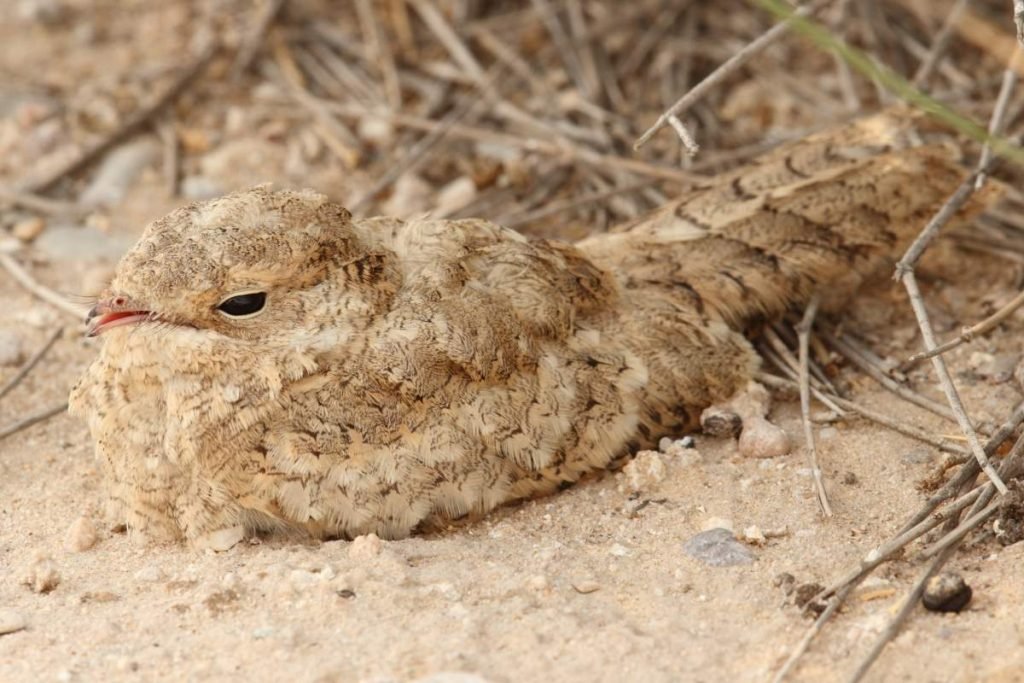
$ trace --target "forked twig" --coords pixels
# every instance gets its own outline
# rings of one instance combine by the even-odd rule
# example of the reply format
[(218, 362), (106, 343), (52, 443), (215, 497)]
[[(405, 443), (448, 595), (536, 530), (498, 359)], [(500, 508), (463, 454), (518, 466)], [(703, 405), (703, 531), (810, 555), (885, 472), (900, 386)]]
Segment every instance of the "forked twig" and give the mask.
[(964, 328), (959, 336), (938, 346), (931, 350), (916, 353), (907, 360), (910, 364), (942, 354), (987, 333), (997, 327), (1024, 303), (1024, 290), (992, 315), (972, 326)]
[[(976, 432), (969, 418), (947, 367), (942, 357), (937, 355), (931, 359), (939, 381), (961, 430), (967, 438), (970, 449), (979, 465), (1001, 494), (1007, 493), (1008, 489), (989, 461)], [(937, 346), (934, 335), (914, 273), (912, 269), (901, 274), (900, 278), (907, 290), (910, 302), (921, 331), (926, 350), (931, 351)]]

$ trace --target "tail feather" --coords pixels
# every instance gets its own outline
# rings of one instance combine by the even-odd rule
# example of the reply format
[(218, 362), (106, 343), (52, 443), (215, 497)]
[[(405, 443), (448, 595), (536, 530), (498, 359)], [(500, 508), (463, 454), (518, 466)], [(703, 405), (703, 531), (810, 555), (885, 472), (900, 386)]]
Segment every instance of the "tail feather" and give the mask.
[[(826, 307), (836, 307), (863, 283), (893, 261), (965, 178), (956, 147), (946, 138), (937, 138), (920, 115), (899, 108), (779, 148), (742, 169), (719, 177), (662, 208), (609, 234), (593, 236), (577, 245), (589, 257), (618, 276), (624, 288), (636, 295), (648, 290), (664, 295), (667, 290), (677, 291), (709, 318), (717, 318), (738, 329), (757, 319), (776, 316), (806, 300), (815, 290), (821, 294)], [(970, 217), (1000, 194), (994, 186), (974, 198), (959, 216)]]

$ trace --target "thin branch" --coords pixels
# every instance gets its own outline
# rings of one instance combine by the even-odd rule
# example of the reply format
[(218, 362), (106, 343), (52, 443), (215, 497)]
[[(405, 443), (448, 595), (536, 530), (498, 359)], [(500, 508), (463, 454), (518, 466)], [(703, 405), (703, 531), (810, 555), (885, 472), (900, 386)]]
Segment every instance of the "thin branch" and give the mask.
[(244, 40), (238, 51), (232, 65), (229, 78), (236, 81), (248, 70), (257, 55), (267, 33), (285, 4), (283, 0), (265, 0), (262, 6), (258, 11)]
[(809, 342), (813, 322), (820, 304), (820, 297), (814, 293), (797, 328), (799, 348), (799, 378), (801, 413), (810, 466), (812, 471), (819, 505), (825, 517), (832, 517), (833, 513), (828, 499), (818, 458), (810, 416)]
[(830, 4), (833, 0), (820, 0), (809, 5), (796, 9), (791, 18), (779, 23), (737, 52), (714, 71), (680, 98), (665, 112), (657, 120), (653, 125), (638, 138), (634, 144), (634, 150), (638, 150), (645, 144), (663, 127), (670, 124), (670, 119), (679, 115), (694, 105), (723, 80), (735, 72), (762, 51), (785, 35), (791, 27), (794, 19), (810, 16)]
[(955, 417), (950, 408), (917, 393), (894, 380), (875, 364), (859, 349), (848, 338), (835, 336), (823, 330), (821, 334), (826, 340), (830, 344), (844, 356), (882, 386), (898, 396), (947, 420), (954, 421)]
[(990, 316), (975, 325), (963, 329), (959, 336), (936, 347), (932, 350), (920, 352), (910, 357), (907, 362), (913, 363), (942, 354), (989, 332), (998, 326), (1024, 303), (1024, 290), (1009, 302)]
[(849, 679), (849, 683), (857, 683), (862, 680), (870, 668), (887, 645), (897, 634), (902, 625), (916, 606), (924, 591), (927, 582), (952, 556), (957, 548), (953, 545), (933, 560), (915, 582), (911, 590), (904, 600), (898, 613), (890, 622), (863, 659)]
[(956, 0), (956, 3), (947, 13), (942, 26), (932, 42), (931, 48), (919, 66), (911, 81), (912, 85), (916, 87), (922, 87), (931, 77), (946, 49), (952, 36), (953, 30), (970, 0)]
[(826, 608), (817, 618), (813, 624), (809, 627), (800, 641), (794, 648), (788, 659), (772, 679), (772, 683), (782, 683), (793, 670), (800, 659), (806, 652), (814, 638), (819, 634), (826, 623), (845, 601), (849, 594), (858, 584), (851, 584), (829, 600)]
[(0, 428), (0, 441), (14, 434), (67, 410), (68, 406), (67, 401), (62, 404), (45, 409), (4, 427)]
[[(1006, 485), (992, 467), (967, 414), (951, 376), (942, 357), (934, 356), (932, 361), (941, 386), (953, 411), (961, 430), (967, 438), (971, 450), (982, 469), (1002, 495), (1008, 492)], [(921, 331), (926, 350), (931, 351), (937, 346), (934, 335), (913, 270), (901, 274), (901, 279), (906, 289)]]
[(1024, 45), (1024, 0), (1014, 0), (1013, 9), (1013, 14), (1016, 30), (1018, 42), (1019, 44)]
[(0, 398), (2, 398), (20, 383), (48, 352), (54, 344), (62, 335), (63, 331), (63, 327), (58, 327), (50, 336), (41, 348), (26, 362), (22, 366), (0, 389)]
[(38, 298), (50, 304), (81, 322), (86, 314), (86, 310), (69, 302), (62, 296), (35, 280), (30, 273), (8, 254), (0, 253), (0, 265), (25, 289)]

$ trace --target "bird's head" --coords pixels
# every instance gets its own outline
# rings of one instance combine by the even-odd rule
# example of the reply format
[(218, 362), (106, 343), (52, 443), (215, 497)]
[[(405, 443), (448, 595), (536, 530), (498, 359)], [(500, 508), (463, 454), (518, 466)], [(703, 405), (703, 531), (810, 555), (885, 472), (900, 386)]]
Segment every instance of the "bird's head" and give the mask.
[(344, 282), (348, 264), (356, 263), (370, 255), (355, 233), (349, 212), (313, 191), (277, 191), (261, 186), (205, 202), (192, 204), (176, 210), (148, 226), (139, 241), (122, 259), (109, 288), (104, 292), (87, 317), (88, 335), (95, 336), (124, 327), (165, 329), (169, 326), (206, 331), (241, 340), (266, 340), (285, 339), (308, 330), (310, 321), (331, 312), (322, 309), (332, 300), (357, 309), (361, 306), (359, 297), (345, 299), (338, 291), (360, 283)]

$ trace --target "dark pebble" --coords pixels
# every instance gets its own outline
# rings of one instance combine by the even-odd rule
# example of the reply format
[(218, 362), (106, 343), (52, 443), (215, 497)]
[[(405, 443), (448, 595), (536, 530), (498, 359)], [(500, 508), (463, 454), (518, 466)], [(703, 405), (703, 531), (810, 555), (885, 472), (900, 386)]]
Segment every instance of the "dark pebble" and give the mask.
[(929, 578), (922, 599), (924, 607), (929, 610), (939, 612), (958, 612), (968, 605), (972, 597), (972, 590), (960, 575), (952, 572), (945, 572)]

